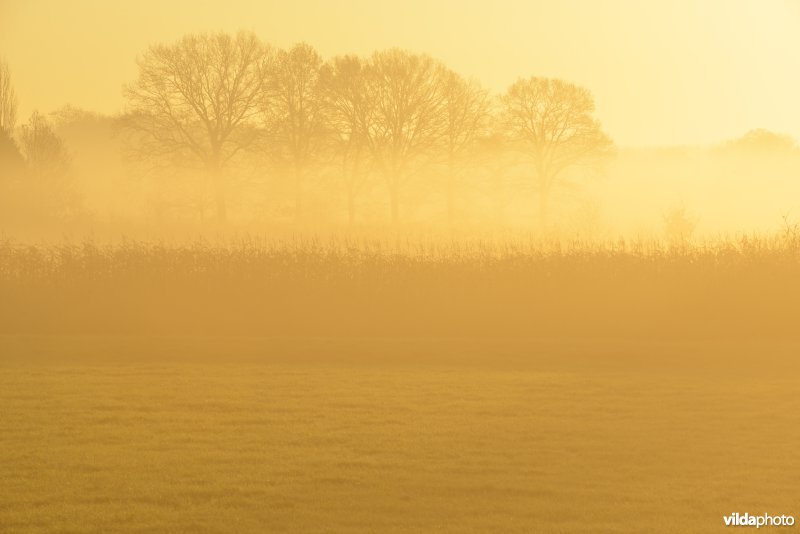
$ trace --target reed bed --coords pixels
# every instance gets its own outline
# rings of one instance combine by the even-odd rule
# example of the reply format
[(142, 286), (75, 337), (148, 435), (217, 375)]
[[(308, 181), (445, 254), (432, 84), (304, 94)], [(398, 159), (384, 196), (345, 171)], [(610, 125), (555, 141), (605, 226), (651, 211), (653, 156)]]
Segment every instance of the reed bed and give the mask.
[(224, 241), (156, 242), (129, 240), (106, 244), (93, 241), (27, 244), (7, 240), (0, 243), (0, 285), (2, 330), (6, 333), (72, 333), (292, 335), (591, 336), (663, 336), (796, 335), (793, 318), (800, 298), (800, 243), (792, 234), (769, 236), (744, 236), (693, 243), (650, 240), (582, 241), (537, 240), (532, 238), (488, 239), (301, 237), (278, 240), (241, 238)]

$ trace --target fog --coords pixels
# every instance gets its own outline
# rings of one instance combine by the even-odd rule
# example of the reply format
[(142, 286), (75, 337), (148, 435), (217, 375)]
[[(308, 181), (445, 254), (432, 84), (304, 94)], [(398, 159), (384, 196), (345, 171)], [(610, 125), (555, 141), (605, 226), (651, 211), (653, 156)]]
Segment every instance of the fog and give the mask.
[(192, 1), (0, 0), (0, 532), (596, 532), (709, 533), (745, 518), (792, 526), (797, 502), (800, 389), (800, 145), (800, 4), (795, 0), (492, 0)]
[[(575, 2), (558, 5), (411, 3), (403, 7), (352, 2), (334, 9), (322, 2), (296, 6), (240, 2), (189, 10), (183, 5), (114, 8), (83, 1), (70, 6), (45, 1), (3, 4), (0, 22), (0, 117), (0, 232), (13, 239), (46, 238), (269, 235), (308, 234), (524, 235), (607, 240), (623, 238), (700, 240), (785, 231), (800, 219), (799, 168), (796, 61), (798, 10), (794, 2), (743, 2), (673, 3), (643, 9), (638, 3), (622, 0), (598, 4)], [(37, 20), (41, 32), (22, 32)], [(307, 21), (303, 10), (321, 15)]]
[[(284, 236), (293, 232), (359, 234), (390, 233), (485, 235), (519, 234), (602, 240), (626, 238), (670, 239), (670, 217), (680, 213), (692, 229), (687, 237), (702, 239), (755, 233), (771, 235), (800, 220), (800, 150), (790, 137), (758, 129), (713, 145), (640, 148), (617, 146), (600, 163), (570, 167), (549, 194), (547, 228), (542, 228), (535, 166), (522, 150), (488, 145), (476, 137), (476, 149), (460, 162), (449, 209), (447, 163), (435, 158), (420, 165), (399, 193), (399, 220), (392, 222), (390, 193), (385, 178), (374, 169), (364, 174), (350, 206), (346, 179), (334, 155), (327, 153), (307, 167), (299, 194), (291, 173), (267, 151), (244, 154), (225, 170), (226, 221), (219, 222), (207, 173), (193, 164), (159, 164), (134, 158), (121, 124), (122, 118), (69, 107), (41, 117), (62, 144), (64, 167), (47, 176), (31, 178), (35, 172), (20, 149), (17, 156), (6, 139), (0, 227), (6, 237), (23, 238), (100, 237), (104, 238), (174, 236), (190, 237), (251, 234)], [(295, 213), (298, 193), (301, 199), (301, 213)]]

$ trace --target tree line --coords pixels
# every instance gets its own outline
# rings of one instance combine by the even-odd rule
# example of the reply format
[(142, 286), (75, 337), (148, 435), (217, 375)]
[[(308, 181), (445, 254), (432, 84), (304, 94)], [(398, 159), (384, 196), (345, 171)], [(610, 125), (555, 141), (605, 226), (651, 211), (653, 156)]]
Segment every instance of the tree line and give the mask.
[(227, 218), (226, 191), (231, 174), (226, 171), (242, 154), (257, 153), (291, 177), (294, 195), (294, 217), (299, 220), (303, 217), (305, 181), (323, 164), (337, 169), (336, 180), (347, 200), (349, 221), (354, 222), (359, 198), (369, 182), (377, 180), (385, 187), (392, 223), (400, 221), (402, 193), (412, 179), (435, 166), (444, 177), (443, 191), (449, 220), (454, 219), (455, 189), (478, 153), (511, 150), (531, 161), (531, 180), (538, 192), (540, 218), (546, 223), (548, 197), (568, 167), (596, 163), (613, 145), (594, 116), (594, 102), (589, 91), (566, 81), (536, 77), (518, 79), (501, 97), (492, 97), (477, 81), (469, 80), (430, 56), (396, 49), (375, 52), (370, 56), (342, 55), (325, 61), (315, 49), (303, 42), (286, 50), (274, 48), (249, 32), (186, 35), (175, 43), (151, 46), (138, 61), (139, 77), (125, 88), (127, 144), (139, 159), (202, 168), (212, 187), (217, 217), (222, 222)]
[[(170, 179), (164, 169), (183, 170), (208, 185), (217, 219), (223, 223), (228, 219), (228, 193), (242, 160), (257, 160), (266, 174), (278, 174), (290, 180), (294, 220), (303, 220), (308, 182), (322, 174), (345, 197), (349, 223), (357, 220), (359, 201), (370, 188), (379, 186), (384, 192), (392, 224), (401, 221), (404, 195), (412, 182), (433, 179), (451, 225), (457, 210), (457, 192), (473, 169), (492, 165), (491, 173), (502, 173), (507, 161), (523, 165), (528, 180), (539, 196), (538, 216), (543, 227), (547, 225), (548, 200), (571, 167), (597, 164), (613, 147), (594, 115), (594, 102), (589, 90), (563, 80), (538, 77), (520, 78), (502, 95), (492, 95), (475, 80), (467, 79), (430, 56), (397, 49), (378, 51), (367, 57), (343, 55), (326, 60), (311, 46), (302, 42), (288, 49), (273, 48), (251, 32), (189, 34), (172, 43), (151, 45), (138, 59), (138, 77), (122, 89), (126, 108), (117, 121), (127, 155), (163, 181)], [(69, 196), (69, 192), (50, 183), (69, 166), (69, 153), (45, 117), (35, 112), (27, 124), (15, 130), (17, 104), (7, 66), (0, 64), (0, 167), (25, 167), (29, 182), (32, 175), (50, 189), (48, 196)]]

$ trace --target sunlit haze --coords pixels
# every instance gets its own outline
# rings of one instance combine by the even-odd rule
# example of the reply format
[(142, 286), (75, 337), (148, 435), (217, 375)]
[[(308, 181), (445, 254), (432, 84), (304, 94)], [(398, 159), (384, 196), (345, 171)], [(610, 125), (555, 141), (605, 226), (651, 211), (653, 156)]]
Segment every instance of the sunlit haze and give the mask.
[(433, 55), (465, 75), (475, 77), (494, 92), (503, 92), (518, 76), (556, 76), (584, 85), (595, 94), (599, 117), (614, 140), (622, 146), (711, 143), (736, 137), (753, 128), (764, 128), (800, 137), (800, 4), (796, 0), (550, 1), (499, 0), (490, 2), (445, 0), (371, 1), (242, 1), (210, 2), (145, 0), (134, 2), (35, 0), (22, 2), (0, 1), (0, 46), (15, 76), (22, 117), (37, 109), (46, 113), (66, 104), (109, 113), (122, 107), (121, 86), (136, 76), (135, 58), (152, 42), (172, 42), (188, 31), (253, 29), (266, 42), (285, 47), (302, 40), (316, 47), (324, 57), (345, 53), (363, 53), (394, 46)]
[(0, 532), (397, 533), (724, 534), (733, 526), (794, 526), (800, 506), (800, 0), (0, 0)]

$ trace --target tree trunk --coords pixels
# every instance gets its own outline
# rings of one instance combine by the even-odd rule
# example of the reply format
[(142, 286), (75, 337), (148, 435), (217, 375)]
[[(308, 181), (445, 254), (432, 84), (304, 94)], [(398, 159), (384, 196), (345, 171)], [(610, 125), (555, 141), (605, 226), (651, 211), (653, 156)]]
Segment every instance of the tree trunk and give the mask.
[(302, 169), (299, 165), (295, 165), (294, 170), (295, 201), (294, 217), (297, 224), (301, 221), (302, 213)]
[(354, 195), (352, 191), (348, 191), (347, 199), (348, 205), (348, 215), (349, 225), (353, 227), (355, 220), (355, 200)]
[(453, 164), (451, 159), (448, 166), (447, 195), (448, 225), (452, 228), (454, 224), (455, 215), (454, 198), (454, 180), (455, 180)]
[(211, 169), (211, 176), (214, 192), (217, 215), (218, 222), (224, 225), (227, 221), (227, 212), (224, 182), (222, 172), (218, 165), (213, 165)]
[(542, 189), (539, 195), (539, 219), (540, 225), (542, 232), (546, 232), (548, 224), (548, 190)]
[(390, 194), (391, 216), (391, 220), (392, 224), (396, 226), (399, 221), (399, 196), (398, 187), (394, 186), (390, 188)]

